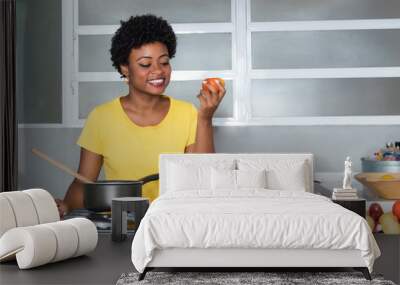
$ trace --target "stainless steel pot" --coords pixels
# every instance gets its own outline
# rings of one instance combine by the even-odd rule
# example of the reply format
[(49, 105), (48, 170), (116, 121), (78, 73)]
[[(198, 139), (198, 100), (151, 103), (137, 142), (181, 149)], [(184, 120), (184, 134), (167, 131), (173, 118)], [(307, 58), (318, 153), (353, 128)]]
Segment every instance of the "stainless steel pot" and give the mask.
[(142, 185), (151, 181), (159, 180), (159, 174), (152, 174), (135, 181), (124, 180), (118, 181), (114, 180), (100, 181), (95, 182), (80, 174), (72, 170), (65, 165), (51, 158), (39, 150), (34, 148), (32, 152), (39, 157), (65, 172), (73, 176), (83, 183), (84, 187), (84, 207), (89, 210), (97, 212), (111, 211), (112, 199), (118, 197), (142, 197)]

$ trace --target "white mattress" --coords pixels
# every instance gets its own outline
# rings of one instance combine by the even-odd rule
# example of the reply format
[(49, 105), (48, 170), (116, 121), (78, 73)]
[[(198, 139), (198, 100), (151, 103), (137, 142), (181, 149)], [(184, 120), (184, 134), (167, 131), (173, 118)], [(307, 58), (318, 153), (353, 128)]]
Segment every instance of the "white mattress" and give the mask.
[(225, 191), (217, 193), (207, 193), (194, 190), (190, 191), (166, 193), (153, 202), (141, 223), (132, 244), (132, 262), (138, 271), (142, 272), (153, 258), (156, 249), (183, 248), (197, 248), (202, 249), (217, 248), (276, 249), (310, 249), (359, 250), (366, 266), (372, 271), (374, 260), (379, 256), (380, 252), (366, 221), (355, 213), (351, 212), (332, 202), (327, 198), (312, 193), (288, 191), (277, 191), (261, 189), (250, 189), (233, 192)]

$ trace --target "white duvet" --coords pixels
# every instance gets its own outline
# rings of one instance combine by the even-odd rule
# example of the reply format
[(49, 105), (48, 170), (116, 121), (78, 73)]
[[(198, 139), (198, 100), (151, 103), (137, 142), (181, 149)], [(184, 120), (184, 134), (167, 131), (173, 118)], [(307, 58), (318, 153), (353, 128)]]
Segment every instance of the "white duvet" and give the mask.
[(365, 219), (319, 195), (303, 192), (253, 189), (239, 191), (212, 193), (193, 191), (184, 191), (167, 193), (161, 196), (152, 203), (137, 231), (132, 244), (132, 261), (136, 269), (141, 273), (152, 258), (155, 249), (175, 248), (258, 248), (321, 249), (359, 249), (367, 267), (372, 271), (374, 260), (380, 255), (380, 251)]

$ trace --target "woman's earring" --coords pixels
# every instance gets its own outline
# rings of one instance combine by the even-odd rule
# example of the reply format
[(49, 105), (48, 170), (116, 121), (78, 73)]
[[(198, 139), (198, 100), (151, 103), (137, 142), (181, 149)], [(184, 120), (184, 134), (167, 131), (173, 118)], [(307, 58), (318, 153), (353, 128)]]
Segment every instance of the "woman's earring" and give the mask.
[(129, 81), (128, 77), (124, 77), (124, 84), (125, 82), (128, 86), (129, 85)]

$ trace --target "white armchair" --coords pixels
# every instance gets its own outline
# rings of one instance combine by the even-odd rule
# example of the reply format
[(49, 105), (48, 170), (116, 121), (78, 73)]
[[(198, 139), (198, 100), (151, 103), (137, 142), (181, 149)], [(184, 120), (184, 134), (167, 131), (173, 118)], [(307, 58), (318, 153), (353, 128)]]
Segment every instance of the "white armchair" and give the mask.
[(7, 192), (0, 193), (0, 262), (16, 259), (20, 269), (26, 269), (78, 256), (83, 255), (95, 249), (98, 239), (96, 227), (90, 220), (82, 218), (60, 221), (56, 204), (52, 196), (46, 191), (42, 189), (28, 189), (30, 190)]

